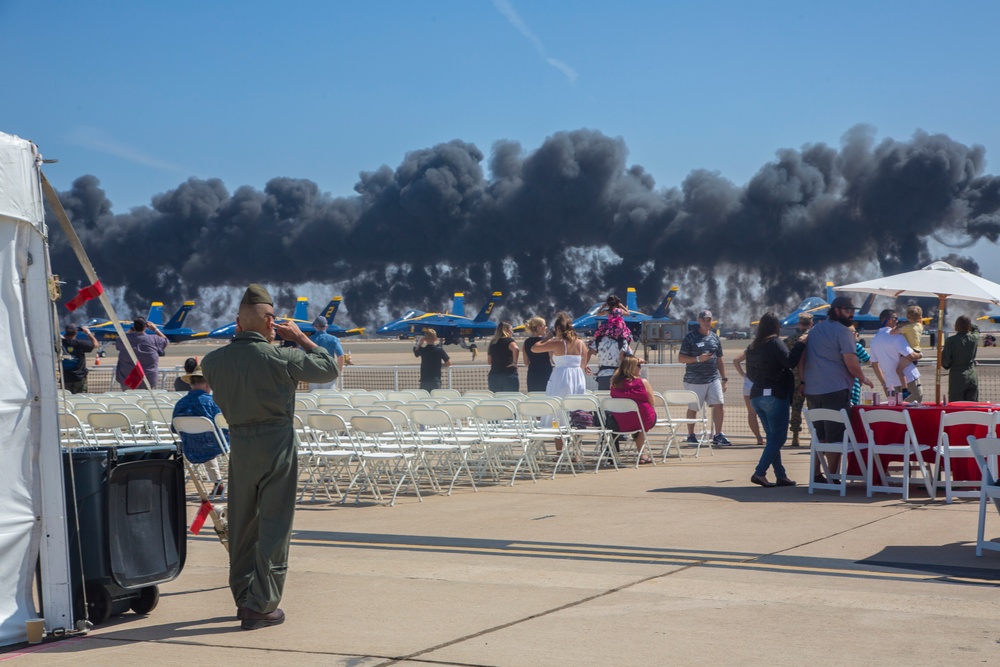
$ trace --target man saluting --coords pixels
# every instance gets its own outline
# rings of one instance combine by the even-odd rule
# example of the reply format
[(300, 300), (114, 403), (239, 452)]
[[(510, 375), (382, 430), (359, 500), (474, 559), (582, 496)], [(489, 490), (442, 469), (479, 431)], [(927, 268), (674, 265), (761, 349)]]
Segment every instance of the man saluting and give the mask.
[[(272, 298), (261, 285), (250, 284), (239, 305), (235, 338), (231, 343), (203, 357), (202, 370), (229, 425), (231, 444), (229, 479), (229, 506), (230, 583), (242, 629), (252, 630), (282, 623), (286, 615), (278, 608), (284, 584), (295, 503), (298, 440), (293, 425), (295, 392), (299, 382), (325, 383), (338, 378), (337, 363), (330, 354), (303, 334), (292, 320), (275, 324)], [(276, 331), (282, 339), (296, 343), (300, 348), (272, 346)]]

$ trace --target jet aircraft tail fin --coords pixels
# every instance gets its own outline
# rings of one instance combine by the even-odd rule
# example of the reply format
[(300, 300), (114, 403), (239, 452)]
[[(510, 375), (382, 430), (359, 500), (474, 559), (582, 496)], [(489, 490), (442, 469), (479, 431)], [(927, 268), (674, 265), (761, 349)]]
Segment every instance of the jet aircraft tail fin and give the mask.
[(473, 321), (476, 322), (484, 322), (489, 319), (494, 307), (500, 300), (502, 296), (501, 292), (497, 291), (492, 293), (490, 300), (486, 303)]
[(152, 323), (161, 328), (163, 328), (163, 303), (161, 302), (155, 301), (151, 303), (146, 319), (148, 322)]
[(305, 321), (308, 317), (308, 297), (298, 297), (295, 309), (292, 315), (292, 319)]
[(186, 301), (174, 314), (166, 324), (161, 327), (165, 330), (181, 328), (186, 317), (195, 304), (195, 301)]
[(630, 313), (638, 311), (636, 289), (632, 287), (627, 288), (627, 293), (626, 308)]
[(667, 315), (670, 306), (679, 289), (677, 285), (671, 287), (664, 299), (653, 314), (652, 319), (665, 319)]
[(453, 297), (453, 302), (450, 314), (465, 317), (465, 308), (464, 293), (456, 292)]
[(335, 296), (327, 305), (320, 314), (322, 316), (327, 320), (328, 325), (333, 325), (337, 313), (342, 301), (342, 296)]

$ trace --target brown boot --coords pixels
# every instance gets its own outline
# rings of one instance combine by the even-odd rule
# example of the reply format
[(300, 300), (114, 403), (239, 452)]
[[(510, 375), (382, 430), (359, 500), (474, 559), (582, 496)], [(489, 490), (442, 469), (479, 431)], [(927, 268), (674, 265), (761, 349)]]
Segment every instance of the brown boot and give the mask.
[(792, 438), (791, 447), (800, 447), (799, 435), (799, 431), (794, 431), (792, 435)]

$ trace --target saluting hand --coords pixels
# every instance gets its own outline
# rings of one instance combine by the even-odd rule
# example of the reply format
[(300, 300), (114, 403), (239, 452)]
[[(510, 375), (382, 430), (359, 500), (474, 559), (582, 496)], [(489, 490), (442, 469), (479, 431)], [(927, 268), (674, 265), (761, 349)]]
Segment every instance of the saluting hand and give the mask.
[(309, 338), (301, 331), (294, 321), (286, 319), (280, 322), (275, 322), (274, 327), (276, 334), (284, 340), (298, 344), (302, 347), (305, 347), (305, 343), (311, 342)]

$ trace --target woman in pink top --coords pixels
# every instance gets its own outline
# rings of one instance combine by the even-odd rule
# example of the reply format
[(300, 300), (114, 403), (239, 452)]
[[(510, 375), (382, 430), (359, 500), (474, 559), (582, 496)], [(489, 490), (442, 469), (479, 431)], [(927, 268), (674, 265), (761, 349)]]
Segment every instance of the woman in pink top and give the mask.
[[(613, 413), (621, 432), (634, 432), (633, 436), (637, 450), (642, 451), (645, 440), (645, 432), (653, 428), (656, 421), (655, 409), (653, 405), (653, 391), (649, 382), (639, 376), (640, 360), (633, 356), (625, 356), (611, 380), (611, 397), (632, 399), (637, 404), (641, 421), (641, 425), (634, 412), (624, 413)], [(652, 459), (648, 454), (644, 454), (638, 463), (644, 464), (651, 463)]]

